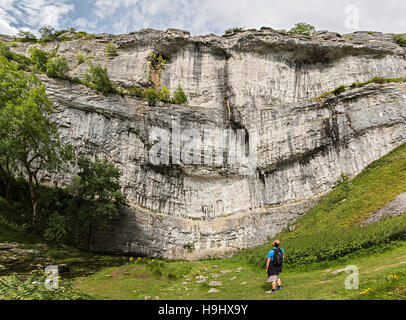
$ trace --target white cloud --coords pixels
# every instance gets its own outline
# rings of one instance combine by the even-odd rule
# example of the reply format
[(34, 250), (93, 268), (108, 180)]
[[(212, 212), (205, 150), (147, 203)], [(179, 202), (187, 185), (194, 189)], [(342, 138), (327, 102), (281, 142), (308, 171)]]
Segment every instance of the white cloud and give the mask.
[[(403, 12), (406, 12), (406, 1), (398, 0), (346, 0), (336, 1), (314, 0), (209, 0), (93, 0), (0, 0), (0, 7), (6, 12), (6, 16), (0, 16), (9, 27), (26, 26), (35, 29), (45, 24), (49, 24), (56, 28), (62, 25), (80, 27), (92, 32), (100, 32), (123, 33), (149, 27), (164, 30), (168, 28), (178, 28), (187, 30), (194, 34), (221, 33), (229, 27), (240, 26), (247, 28), (259, 28), (263, 26), (268, 26), (277, 29), (290, 29), (296, 22), (308, 22), (317, 28), (344, 33), (352, 31), (345, 28), (347, 17), (345, 11), (347, 5), (353, 5), (359, 8), (359, 29), (364, 30), (369, 30), (398, 33), (406, 31), (406, 21), (403, 17)], [(75, 8), (83, 8), (82, 12), (75, 12)]]
[(18, 30), (15, 28), (9, 25), (8, 22), (4, 21), (1, 17), (0, 20), (0, 34), (10, 35), (14, 35), (16, 34)]
[(1, 0), (0, 4), (0, 8), (3, 12), (2, 19), (13, 29), (17, 28), (11, 25), (26, 26), (27, 26), (31, 29), (37, 29), (41, 26), (45, 25), (49, 25), (56, 28), (60, 26), (61, 22), (65, 20), (68, 14), (74, 10), (74, 4), (70, 3), (66, 0), (53, 1), (51, 0)]

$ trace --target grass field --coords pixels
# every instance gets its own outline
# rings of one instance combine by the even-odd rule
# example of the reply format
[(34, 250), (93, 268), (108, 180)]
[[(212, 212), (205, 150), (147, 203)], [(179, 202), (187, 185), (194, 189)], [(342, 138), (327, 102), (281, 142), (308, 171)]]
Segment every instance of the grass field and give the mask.
[[(75, 289), (86, 293), (93, 299), (143, 300), (147, 298), (153, 300), (159, 299), (166, 300), (251, 300), (284, 299), (288, 300), (351, 299), (406, 299), (406, 243), (403, 243), (400, 247), (365, 258), (356, 259), (350, 262), (359, 269), (359, 290), (345, 290), (344, 280), (350, 275), (343, 272), (336, 274), (332, 272), (348, 267), (347, 264), (339, 265), (332, 269), (303, 272), (290, 271), (282, 273), (283, 290), (273, 294), (266, 293), (271, 287), (266, 281), (265, 269), (234, 263), (227, 260), (215, 260), (192, 262), (167, 262), (164, 268), (164, 274), (160, 275), (154, 274), (154, 264), (158, 265), (161, 262), (143, 258), (141, 262), (137, 260), (117, 268), (109, 268), (99, 272), (87, 278), (78, 279), (74, 285)], [(215, 288), (220, 292), (210, 293), (210, 281), (220, 281), (223, 285)], [(203, 283), (197, 283), (196, 276), (207, 276), (207, 281)], [(232, 270), (231, 273), (221, 274), (222, 270)], [(175, 279), (170, 274), (175, 274), (179, 277)], [(239, 272), (235, 271), (242, 267)]]

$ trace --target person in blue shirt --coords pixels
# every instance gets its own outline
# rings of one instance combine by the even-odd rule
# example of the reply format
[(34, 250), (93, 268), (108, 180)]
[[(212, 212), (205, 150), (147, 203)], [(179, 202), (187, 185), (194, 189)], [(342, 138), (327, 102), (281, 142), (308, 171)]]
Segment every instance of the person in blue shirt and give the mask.
[[(280, 240), (275, 240), (273, 243), (273, 249), (269, 251), (267, 256), (266, 271), (268, 275), (267, 283), (272, 283), (272, 289), (266, 293), (274, 293), (278, 290), (282, 290), (282, 286), (281, 281), (279, 275), (282, 271), (282, 266), (284, 258), (284, 253), (283, 249), (279, 248), (280, 244)], [(276, 284), (278, 286), (276, 289)]]

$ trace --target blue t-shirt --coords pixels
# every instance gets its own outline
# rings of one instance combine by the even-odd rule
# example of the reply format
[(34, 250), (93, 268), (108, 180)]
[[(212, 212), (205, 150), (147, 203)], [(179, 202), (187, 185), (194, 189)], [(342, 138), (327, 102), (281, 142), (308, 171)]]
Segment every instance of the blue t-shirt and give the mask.
[[(270, 250), (267, 256), (267, 258), (270, 258), (272, 262), (273, 260), (274, 254), (275, 252), (273, 248), (271, 251)], [(284, 253), (283, 249), (280, 248), (280, 249), (282, 252), (282, 253), (284, 257)]]

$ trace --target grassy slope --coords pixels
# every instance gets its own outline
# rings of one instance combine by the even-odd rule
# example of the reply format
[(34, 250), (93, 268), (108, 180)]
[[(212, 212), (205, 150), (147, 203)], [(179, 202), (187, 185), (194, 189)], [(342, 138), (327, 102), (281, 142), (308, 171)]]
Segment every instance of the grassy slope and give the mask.
[[(406, 216), (386, 220), (374, 225), (361, 229), (358, 225), (373, 212), (392, 200), (399, 194), (406, 191), (406, 143), (369, 166), (353, 180), (350, 188), (343, 185), (339, 186), (322, 198), (320, 202), (296, 223), (297, 228), (292, 232), (285, 231), (278, 236), (286, 253), (288, 259), (283, 278), (285, 289), (275, 295), (270, 296), (265, 293), (270, 287), (265, 281), (266, 277), (264, 265), (266, 253), (271, 248), (269, 244), (245, 251), (229, 259), (191, 262), (169, 262), (144, 259), (132, 261), (122, 267), (106, 269), (90, 277), (77, 279), (76, 288), (82, 290), (97, 299), (144, 299), (147, 295), (153, 299), (158, 296), (162, 299), (406, 299), (406, 244), (405, 240), (406, 226)], [(349, 264), (358, 266), (360, 273), (360, 290), (348, 291), (344, 289), (344, 280), (348, 275), (341, 273), (335, 275), (324, 270), (328, 268), (335, 270), (344, 268)], [(207, 276), (209, 280), (217, 280), (223, 283), (218, 293), (208, 293), (210, 287), (207, 283), (199, 284), (194, 280), (197, 275)], [(219, 270), (232, 270), (232, 273), (222, 274)], [(299, 260), (301, 256), (309, 255), (307, 260)], [(240, 273), (235, 272), (238, 267), (244, 268)], [(398, 279), (390, 278), (394, 273)], [(362, 295), (363, 290), (372, 289)], [(313, 255), (308, 253), (312, 251), (317, 252)]]

